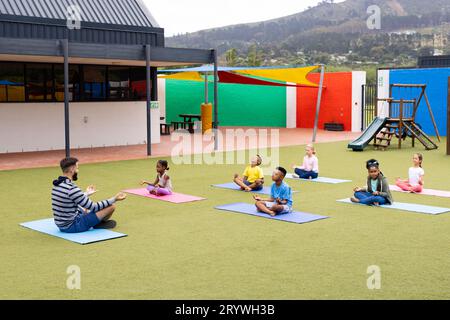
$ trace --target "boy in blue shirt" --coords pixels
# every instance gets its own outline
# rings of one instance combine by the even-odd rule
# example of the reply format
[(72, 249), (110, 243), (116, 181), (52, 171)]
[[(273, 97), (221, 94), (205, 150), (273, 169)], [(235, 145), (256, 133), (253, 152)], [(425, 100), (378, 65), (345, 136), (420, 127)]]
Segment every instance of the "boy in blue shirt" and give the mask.
[(288, 213), (292, 211), (292, 195), (291, 188), (283, 180), (288, 172), (283, 167), (277, 167), (272, 175), (272, 179), (274, 182), (271, 188), (271, 197), (268, 199), (264, 199), (258, 196), (254, 196), (254, 197), (258, 211), (274, 216), (278, 214), (283, 214)]

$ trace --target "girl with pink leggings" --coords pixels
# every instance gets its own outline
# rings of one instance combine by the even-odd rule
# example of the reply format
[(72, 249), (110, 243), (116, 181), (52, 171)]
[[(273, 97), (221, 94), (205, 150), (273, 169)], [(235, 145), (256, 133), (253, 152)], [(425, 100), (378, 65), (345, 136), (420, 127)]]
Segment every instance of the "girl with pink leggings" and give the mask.
[(167, 160), (158, 160), (156, 167), (157, 175), (154, 183), (146, 181), (141, 182), (142, 185), (146, 184), (148, 189), (149, 193), (157, 196), (172, 195), (172, 186), (170, 178), (167, 173), (169, 169)]
[(423, 188), (424, 180), (423, 178), (425, 173), (422, 167), (423, 158), (422, 154), (417, 153), (413, 155), (413, 167), (409, 168), (409, 180), (403, 180), (399, 178), (396, 181), (396, 185), (404, 191), (416, 193), (422, 192)]

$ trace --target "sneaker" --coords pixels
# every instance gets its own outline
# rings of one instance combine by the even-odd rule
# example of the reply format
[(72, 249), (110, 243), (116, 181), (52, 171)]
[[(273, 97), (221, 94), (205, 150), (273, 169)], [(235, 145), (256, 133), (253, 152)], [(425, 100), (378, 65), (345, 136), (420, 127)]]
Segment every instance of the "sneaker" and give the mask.
[(107, 220), (109, 221), (103, 221), (98, 224), (99, 225), (94, 226), (94, 229), (111, 229), (115, 228), (117, 224), (116, 221), (112, 220)]
[(293, 178), (298, 178), (296, 179), (300, 178), (299, 175), (295, 174), (294, 172), (292, 175)]

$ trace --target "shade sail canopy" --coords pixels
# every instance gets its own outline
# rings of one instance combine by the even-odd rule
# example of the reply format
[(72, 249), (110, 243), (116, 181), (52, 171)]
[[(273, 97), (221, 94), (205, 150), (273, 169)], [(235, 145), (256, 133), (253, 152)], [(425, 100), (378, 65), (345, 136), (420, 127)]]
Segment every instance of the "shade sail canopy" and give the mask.
[[(236, 83), (262, 85), (309, 87), (318, 87), (318, 84), (312, 82), (307, 79), (307, 75), (311, 72), (319, 68), (319, 66), (297, 67), (296, 68), (284, 67), (259, 67), (255, 68), (243, 67), (218, 67), (220, 82), (225, 83)], [(194, 68), (161, 70), (158, 72), (171, 73), (177, 72), (174, 74), (159, 77), (163, 78), (183, 80), (200, 81), (202, 80), (200, 72), (214, 72), (213, 66), (205, 65), (203, 66)], [(287, 85), (286, 82), (293, 83), (295, 85)]]
[(261, 79), (254, 78), (241, 75), (230, 72), (223, 71), (219, 71), (219, 82), (222, 83), (236, 84), (257, 85), (273, 86), (290, 87), (304, 87), (303, 85), (299, 85), (282, 83), (274, 82)]
[(182, 72), (166, 75), (161, 75), (157, 76), (160, 78), (167, 79), (179, 80), (196, 81), (202, 81), (204, 80), (200, 74), (201, 73), (197, 72), (190, 71), (188, 72)]
[(289, 82), (304, 86), (318, 87), (318, 85), (310, 81), (306, 78), (309, 73), (320, 67), (318, 66), (309, 66), (311, 67), (293, 68), (264, 69), (253, 69), (235, 70), (235, 72), (243, 75), (259, 77), (265, 78), (278, 81)]

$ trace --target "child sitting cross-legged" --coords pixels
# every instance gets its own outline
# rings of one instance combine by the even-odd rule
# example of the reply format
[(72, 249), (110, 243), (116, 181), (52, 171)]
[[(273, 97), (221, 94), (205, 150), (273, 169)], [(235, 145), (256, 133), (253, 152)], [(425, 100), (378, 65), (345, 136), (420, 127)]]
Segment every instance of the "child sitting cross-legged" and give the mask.
[(359, 203), (367, 205), (374, 205), (376, 206), (389, 204), (390, 205), (394, 202), (389, 188), (389, 184), (386, 178), (380, 170), (378, 161), (374, 159), (366, 161), (366, 167), (368, 171), (367, 183), (366, 186), (361, 188), (359, 187), (354, 188), (354, 197), (350, 198), (352, 202)]
[(283, 214), (291, 212), (293, 203), (292, 198), (292, 193), (291, 189), (288, 184), (283, 181), (287, 173), (285, 169), (281, 167), (277, 167), (273, 173), (272, 176), (273, 183), (271, 189), (271, 195), (269, 199), (264, 199), (258, 196), (254, 196), (254, 197), (258, 211), (274, 216), (278, 214)]
[(237, 184), (241, 189), (247, 192), (255, 191), (259, 191), (263, 189), (264, 180), (264, 176), (263, 171), (260, 166), (262, 164), (262, 160), (261, 156), (257, 155), (251, 159), (251, 163), (246, 168), (243, 174), (243, 177), (241, 177), (237, 174), (234, 175), (233, 182)]

